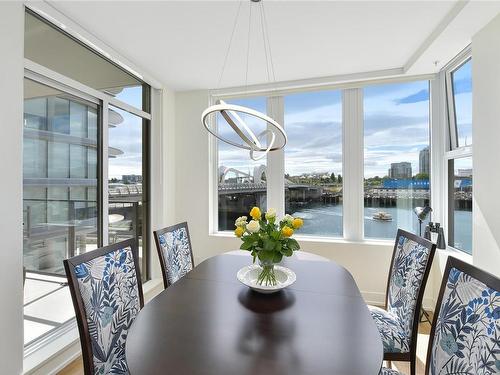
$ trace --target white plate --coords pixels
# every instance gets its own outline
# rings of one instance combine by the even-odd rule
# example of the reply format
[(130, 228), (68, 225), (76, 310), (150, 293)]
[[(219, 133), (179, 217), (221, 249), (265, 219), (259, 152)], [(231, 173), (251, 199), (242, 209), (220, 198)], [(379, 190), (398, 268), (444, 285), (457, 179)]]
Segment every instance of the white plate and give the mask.
[(296, 274), (291, 270), (285, 267), (275, 265), (274, 268), (277, 281), (277, 285), (273, 286), (259, 285), (257, 282), (258, 276), (263, 269), (257, 265), (250, 265), (242, 268), (237, 272), (237, 277), (240, 282), (257, 292), (267, 294), (273, 293), (293, 284), (296, 280)]

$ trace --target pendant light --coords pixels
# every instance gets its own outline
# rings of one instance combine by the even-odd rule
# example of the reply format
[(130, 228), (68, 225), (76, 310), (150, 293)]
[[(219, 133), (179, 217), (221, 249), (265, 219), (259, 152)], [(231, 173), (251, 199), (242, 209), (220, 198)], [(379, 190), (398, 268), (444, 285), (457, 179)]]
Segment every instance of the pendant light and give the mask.
[[(282, 126), (276, 121), (267, 115), (254, 109), (238, 105), (229, 104), (221, 100), (217, 100), (216, 104), (209, 107), (202, 113), (201, 120), (207, 131), (220, 140), (233, 146), (244, 149), (249, 150), (251, 159), (256, 161), (265, 157), (268, 152), (281, 149), (287, 144), (287, 136)], [(250, 4), (249, 11), (249, 20), (247, 42), (247, 56), (245, 78), (245, 88), (247, 85), (252, 13), (252, 8), (257, 6), (259, 11), (262, 36), (265, 55), (267, 76), (268, 82), (271, 82), (271, 74), (275, 83), (274, 70), (271, 51), (267, 29), (267, 23), (264, 6), (262, 0), (249, 0), (255, 4)], [(224, 120), (242, 141), (241, 144), (222, 136), (218, 131), (211, 128), (209, 118), (211, 114), (220, 114)], [(244, 121), (240, 115), (244, 115), (258, 120), (263, 121), (267, 124), (267, 129), (256, 135), (249, 125)], [(241, 8), (242, 1), (240, 1), (231, 36), (219, 79), (219, 86), (223, 76), (231, 47)]]

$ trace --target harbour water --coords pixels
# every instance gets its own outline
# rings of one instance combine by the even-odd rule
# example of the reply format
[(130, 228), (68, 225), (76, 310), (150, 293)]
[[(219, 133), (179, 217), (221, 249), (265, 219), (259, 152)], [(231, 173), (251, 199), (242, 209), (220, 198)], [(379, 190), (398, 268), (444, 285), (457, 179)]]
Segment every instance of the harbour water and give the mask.
[[(365, 238), (380, 239), (394, 239), (398, 228), (401, 228), (418, 234), (418, 222), (416, 216), (411, 208), (406, 207), (402, 208), (398, 207), (364, 207), (364, 228)], [(296, 208), (292, 215), (305, 219), (303, 228), (300, 230), (300, 234), (318, 236), (341, 237), (343, 230), (343, 223), (342, 216), (343, 208), (342, 204), (327, 204), (317, 203), (304, 208)], [(457, 211), (455, 213), (455, 247), (459, 248), (469, 253), (472, 246), (472, 211)], [(386, 212), (392, 216), (392, 221), (380, 221), (373, 219), (373, 215), (381, 211)], [(423, 231), (427, 223), (425, 221), (421, 230)]]

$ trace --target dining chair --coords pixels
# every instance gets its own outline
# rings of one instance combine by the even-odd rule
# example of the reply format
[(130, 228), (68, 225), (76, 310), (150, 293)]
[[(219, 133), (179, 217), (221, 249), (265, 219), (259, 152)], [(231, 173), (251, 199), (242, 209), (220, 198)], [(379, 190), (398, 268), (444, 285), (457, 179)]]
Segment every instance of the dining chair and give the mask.
[(138, 258), (138, 251), (135, 239), (130, 239), (64, 260), (64, 265), (76, 315), (80, 338), (85, 375), (110, 374), (129, 374), (125, 356), (125, 344), (128, 331), (144, 303)]
[(166, 288), (176, 282), (194, 268), (194, 261), (192, 249), (187, 222), (183, 222), (169, 227), (154, 231), (154, 236), (163, 275), (164, 287)]
[[(436, 307), (428, 345), (425, 374), (430, 375), (472, 374), (479, 375), (500, 374), (500, 279), (480, 269), (453, 257), (449, 257), (445, 269)], [(381, 375), (403, 375), (392, 369), (382, 368)]]
[(398, 229), (388, 278), (385, 305), (385, 309), (374, 306), (368, 306), (374, 320), (381, 335), (384, 349), (384, 361), (403, 361), (410, 362), (410, 375), (416, 375), (416, 351), (419, 316), (426, 282), (430, 270), (436, 247), (433, 243), (412, 233)]

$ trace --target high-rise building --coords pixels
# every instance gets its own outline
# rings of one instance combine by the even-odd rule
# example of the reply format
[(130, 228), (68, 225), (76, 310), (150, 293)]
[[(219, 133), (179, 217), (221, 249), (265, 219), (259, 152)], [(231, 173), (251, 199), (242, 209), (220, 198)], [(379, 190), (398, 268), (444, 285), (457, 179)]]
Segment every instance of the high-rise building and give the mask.
[(419, 156), (419, 173), (422, 174), (424, 173), (428, 175), (430, 174), (430, 152), (429, 147), (426, 147), (420, 151)]
[(399, 162), (397, 163), (391, 163), (391, 166), (389, 170), (388, 169), (388, 174), (390, 178), (400, 179), (403, 178), (411, 178), (412, 176), (412, 167), (410, 162)]

